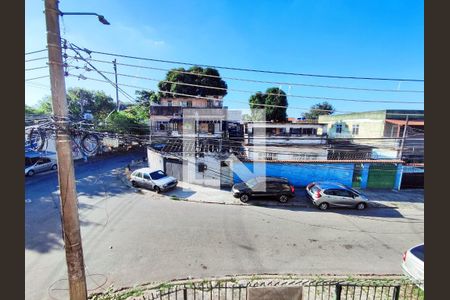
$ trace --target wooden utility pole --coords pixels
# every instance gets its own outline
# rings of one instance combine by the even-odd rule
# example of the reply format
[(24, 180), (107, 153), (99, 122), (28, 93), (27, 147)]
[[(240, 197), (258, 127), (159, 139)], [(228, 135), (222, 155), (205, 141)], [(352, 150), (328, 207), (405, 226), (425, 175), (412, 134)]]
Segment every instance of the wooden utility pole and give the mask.
[(65, 248), (67, 267), (68, 271), (69, 291), (71, 300), (87, 300), (87, 293), (81, 237), (77, 203), (77, 198), (71, 142), (69, 134), (68, 111), (62, 55), (59, 20), (60, 12), (58, 6), (58, 0), (45, 0), (45, 14), (47, 33), (47, 43), (51, 84), (52, 102), (52, 109), (58, 128), (56, 134), (56, 145), (59, 187), (60, 193), (60, 205), (62, 229)]
[(120, 109), (120, 105), (118, 91), (118, 81), (116, 59), (113, 60), (113, 64), (115, 75), (115, 82), (116, 96), (116, 100), (117, 110), (119, 113)]

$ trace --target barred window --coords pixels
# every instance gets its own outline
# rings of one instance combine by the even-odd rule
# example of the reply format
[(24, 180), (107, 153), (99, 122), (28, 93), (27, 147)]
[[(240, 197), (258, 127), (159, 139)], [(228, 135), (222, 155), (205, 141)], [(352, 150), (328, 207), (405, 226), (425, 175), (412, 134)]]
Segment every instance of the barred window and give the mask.
[(359, 125), (353, 125), (352, 128), (352, 134), (354, 135), (358, 135), (359, 133)]

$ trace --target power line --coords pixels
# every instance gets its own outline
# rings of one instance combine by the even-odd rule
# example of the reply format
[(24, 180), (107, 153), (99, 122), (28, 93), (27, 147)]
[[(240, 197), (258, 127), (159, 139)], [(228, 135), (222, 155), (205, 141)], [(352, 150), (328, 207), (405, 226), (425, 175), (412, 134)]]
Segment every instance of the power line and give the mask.
[(43, 76), (35, 77), (33, 78), (25, 79), (25, 81), (30, 81), (39, 79), (44, 78), (50, 77), (48, 76), (50, 75), (45, 75)]
[[(342, 98), (338, 98), (318, 96), (306, 96), (290, 94), (286, 94), (286, 96), (296, 98), (320, 100), (328, 100), (349, 102), (372, 103), (381, 103), (414, 104), (423, 104), (423, 102), (417, 101), (383, 100), (369, 100), (365, 99), (363, 100)], [(162, 82), (180, 85), (187, 86), (197, 87), (201, 88), (218, 90), (239, 92), (242, 93), (255, 93), (254, 91), (235, 89), (226, 88), (209, 86), (194, 84), (179, 82), (165, 80), (161, 80), (153, 78), (139, 76), (120, 73), (117, 74), (124, 77), (126, 77), (147, 80), (157, 82)], [(265, 95), (270, 95), (279, 96), (282, 94), (272, 93), (261, 93)], [(115, 74), (112, 72), (102, 70), (103, 73), (108, 74)], [(161, 91), (162, 94), (166, 91)]]
[(72, 50), (77, 53), (79, 57), (83, 60), (92, 68), (105, 79), (116, 88), (124, 95), (130, 100), (133, 102), (135, 102), (134, 98), (131, 96), (117, 85), (107, 77), (100, 71), (83, 57), (81, 55), (75, 48), (76, 46), (70, 43), (69, 43)]
[(26, 67), (25, 71), (29, 71), (41, 69), (48, 68), (48, 66), (40, 66), (42, 67), (27, 68)]
[(37, 58), (25, 60), (25, 62), (37, 61), (40, 60), (47, 59), (47, 57), (41, 57)]
[(197, 66), (220, 69), (239, 71), (252, 72), (273, 74), (282, 75), (287, 75), (300, 76), (311, 77), (326, 78), (341, 79), (364, 80), (392, 81), (403, 82), (424, 82), (424, 79), (397, 78), (368, 77), (352, 76), (331, 75), (317, 74), (302, 73), (290, 72), (276, 71), (255, 69), (245, 68), (231, 67), (212, 65), (200, 64), (178, 61), (166, 60), (150, 58), (133, 56), (115, 53), (111, 53), (87, 49), (85, 47), (84, 49), (77, 47), (79, 49), (88, 53), (94, 53), (103, 55), (120, 57), (125, 58), (140, 60), (182, 65)]
[[(333, 110), (319, 109), (314, 109), (301, 107), (283, 106), (279, 105), (261, 104), (257, 104), (257, 106), (270, 107), (286, 108), (307, 111), (311, 110), (316, 111), (329, 112)], [(200, 96), (191, 95), (182, 93), (164, 91), (164, 93), (169, 94), (185, 97), (195, 98), (200, 99), (210, 100), (211, 98)], [(149, 91), (153, 91), (153, 90), (140, 86), (125, 84), (122, 83), (121, 86), (122, 86)], [(424, 116), (424, 114), (412, 114), (392, 113), (392, 115), (401, 116), (407, 116), (405, 115), (414, 116)], [(89, 77), (83, 76), (83, 79), (91, 80), (99, 82), (103, 82), (110, 83), (106, 81)], [(237, 100), (227, 99), (228, 103), (229, 102), (241, 103), (249, 105), (248, 101), (243, 101)], [(351, 111), (340, 111), (336, 110), (333, 112), (346, 113), (356, 113)], [(68, 75), (78, 78), (78, 76), (73, 74)]]
[(29, 52), (26, 52), (25, 55), (29, 55), (42, 52), (47, 51), (47, 49), (42, 49), (40, 50), (33, 51)]
[[(317, 88), (340, 89), (362, 91), (382, 92), (411, 93), (424, 93), (424, 90), (408, 90), (386, 89), (364, 88), (352, 87), (346, 86), (324, 85), (310, 84), (300, 83), (286, 82), (272, 81), (256, 80), (252, 79), (231, 77), (221, 76), (206, 74), (201, 74), (193, 72), (176, 70), (177, 69), (171, 69), (154, 67), (138, 65), (122, 63), (116, 63), (122, 66), (153, 70), (178, 73), (180, 74), (195, 75), (201, 77), (206, 77), (238, 81), (257, 83), (271, 84), (276, 85), (298, 86), (313, 87)], [(113, 63), (110, 61), (100, 60), (91, 58), (88, 60), (95, 62), (110, 64)], [(69, 56), (76, 59), (76, 56)]]

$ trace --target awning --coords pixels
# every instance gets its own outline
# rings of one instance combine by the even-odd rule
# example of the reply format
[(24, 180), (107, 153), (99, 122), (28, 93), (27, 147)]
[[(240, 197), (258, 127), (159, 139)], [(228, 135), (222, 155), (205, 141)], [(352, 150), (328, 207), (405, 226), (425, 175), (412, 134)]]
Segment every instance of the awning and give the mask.
[[(406, 120), (392, 120), (386, 119), (386, 122), (391, 124), (403, 126), (406, 124)], [(418, 121), (408, 120), (408, 125), (411, 126), (424, 126), (424, 121)]]

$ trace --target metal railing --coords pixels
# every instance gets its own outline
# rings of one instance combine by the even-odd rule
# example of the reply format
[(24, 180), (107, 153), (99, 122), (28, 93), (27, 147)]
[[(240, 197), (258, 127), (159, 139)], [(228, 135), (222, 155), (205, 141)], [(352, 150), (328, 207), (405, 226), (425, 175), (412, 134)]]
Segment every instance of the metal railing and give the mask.
[[(165, 283), (155, 287), (147, 288), (137, 289), (131, 298), (122, 298), (124, 299), (161, 300), (214, 300), (226, 299), (233, 300), (256, 300), (249, 296), (249, 291), (256, 288), (267, 287), (281, 288), (286, 287), (296, 287), (302, 290), (302, 300), (339, 300), (343, 299), (368, 300), (424, 300), (424, 292), (410, 281), (378, 281), (361, 282), (310, 280), (291, 280), (287, 279), (283, 280), (232, 280), (208, 281), (202, 281), (182, 283)], [(100, 297), (94, 299), (103, 299)]]

